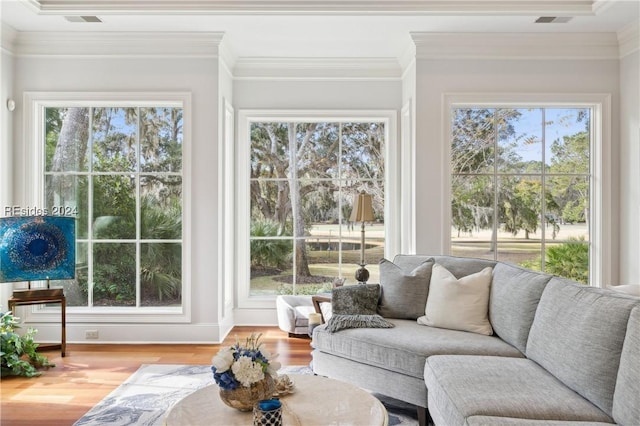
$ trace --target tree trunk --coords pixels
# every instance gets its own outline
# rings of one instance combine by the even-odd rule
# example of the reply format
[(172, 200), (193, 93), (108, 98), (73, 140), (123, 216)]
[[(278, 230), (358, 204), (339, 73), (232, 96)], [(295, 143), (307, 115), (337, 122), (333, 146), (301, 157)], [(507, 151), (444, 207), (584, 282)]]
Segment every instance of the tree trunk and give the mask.
[[(63, 121), (54, 154), (52, 159), (51, 170), (55, 172), (72, 171), (84, 171), (86, 166), (86, 159), (88, 136), (89, 108), (70, 108)], [(50, 194), (46, 197), (57, 205), (66, 205), (66, 200), (73, 200), (74, 205), (76, 200), (75, 181), (55, 174), (52, 178), (52, 184), (46, 188)], [(52, 199), (52, 194), (56, 195), (57, 199)]]
[(290, 178), (289, 183), (291, 201), (291, 205), (294, 221), (295, 255), (295, 261), (296, 277), (307, 277), (312, 276), (309, 269), (304, 236), (304, 220), (302, 212), (302, 203), (297, 173), (297, 151), (295, 123), (289, 123), (288, 132), (290, 158), (289, 165), (289, 174)]
[[(278, 159), (276, 163), (273, 166), (276, 176), (278, 179), (276, 183), (277, 187), (277, 192), (273, 216), (263, 215), (266, 217), (272, 217), (279, 225), (279, 235), (284, 235), (288, 212), (289, 212), (289, 189), (286, 179), (286, 167), (295, 168), (295, 164), (291, 163), (292, 159), (290, 158), (286, 161), (282, 162)], [(279, 158), (277, 152), (278, 139), (272, 125), (268, 124), (265, 128), (269, 136), (271, 142), (270, 147), (270, 153), (273, 159)], [(295, 133), (294, 135), (294, 146), (295, 144)]]

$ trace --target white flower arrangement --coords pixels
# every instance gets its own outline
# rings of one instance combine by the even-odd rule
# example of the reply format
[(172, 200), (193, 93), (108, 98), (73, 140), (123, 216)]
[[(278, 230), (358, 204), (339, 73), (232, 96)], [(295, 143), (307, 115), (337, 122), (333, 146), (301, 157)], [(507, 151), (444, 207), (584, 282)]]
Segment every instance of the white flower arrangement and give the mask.
[(275, 379), (280, 368), (280, 362), (274, 361), (278, 354), (272, 355), (265, 350), (261, 349), (261, 344), (259, 341), (261, 334), (258, 335), (252, 334), (246, 340), (246, 344), (242, 347), (238, 341), (234, 346), (222, 348), (212, 359), (212, 371), (215, 382), (224, 390), (233, 390), (240, 386), (249, 387), (253, 384), (261, 381), (268, 375)]

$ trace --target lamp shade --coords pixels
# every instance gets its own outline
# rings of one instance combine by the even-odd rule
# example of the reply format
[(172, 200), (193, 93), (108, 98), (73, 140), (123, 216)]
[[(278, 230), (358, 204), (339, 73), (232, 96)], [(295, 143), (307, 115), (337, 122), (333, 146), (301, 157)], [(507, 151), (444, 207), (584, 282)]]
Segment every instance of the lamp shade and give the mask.
[(369, 222), (374, 221), (374, 215), (372, 205), (372, 196), (363, 191), (355, 196), (350, 221), (355, 222)]
[(71, 279), (75, 278), (75, 219), (71, 217), (51, 216), (20, 216), (0, 218), (0, 282), (8, 282), (52, 279), (50, 280)]

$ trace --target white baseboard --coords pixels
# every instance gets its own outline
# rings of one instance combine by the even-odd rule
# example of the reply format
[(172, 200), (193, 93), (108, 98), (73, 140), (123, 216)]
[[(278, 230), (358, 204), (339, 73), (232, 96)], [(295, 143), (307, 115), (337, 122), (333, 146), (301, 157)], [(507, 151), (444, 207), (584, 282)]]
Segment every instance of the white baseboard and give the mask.
[[(228, 331), (223, 334), (221, 324), (98, 324), (68, 323), (66, 327), (67, 343), (99, 344), (114, 343), (137, 344), (187, 344), (198, 343), (211, 344), (220, 343)], [(38, 329), (35, 341), (45, 343), (60, 343), (61, 331), (60, 323), (30, 323), (24, 326)], [(98, 339), (86, 339), (86, 332), (97, 332)]]
[[(148, 323), (126, 324), (118, 323), (67, 323), (66, 328), (67, 343), (98, 344), (114, 343), (119, 344), (191, 344), (196, 343), (213, 344), (222, 342), (234, 326), (277, 326), (277, 314), (275, 309), (235, 309), (219, 323), (192, 324), (186, 323), (166, 323), (162, 324)], [(23, 328), (37, 328), (36, 341), (40, 343), (59, 343), (61, 336), (61, 327), (59, 322), (41, 322), (34, 321), (24, 324)], [(87, 332), (97, 332), (98, 338), (87, 338)]]
[(234, 311), (234, 325), (239, 326), (276, 326), (278, 323), (276, 309), (268, 309), (246, 308), (241, 309), (237, 307)]

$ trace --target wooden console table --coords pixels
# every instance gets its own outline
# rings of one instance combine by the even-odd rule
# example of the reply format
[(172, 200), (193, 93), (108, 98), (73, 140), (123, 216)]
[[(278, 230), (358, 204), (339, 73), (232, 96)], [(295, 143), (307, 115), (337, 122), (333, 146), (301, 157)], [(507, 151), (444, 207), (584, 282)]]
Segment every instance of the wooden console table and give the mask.
[(60, 303), (61, 307), (61, 344), (41, 344), (38, 348), (45, 349), (61, 349), (61, 356), (65, 358), (66, 348), (66, 299), (62, 289), (44, 289), (42, 290), (29, 290), (22, 292), (14, 292), (14, 295), (8, 301), (8, 309), (14, 313), (15, 306), (33, 305), (42, 304)]

